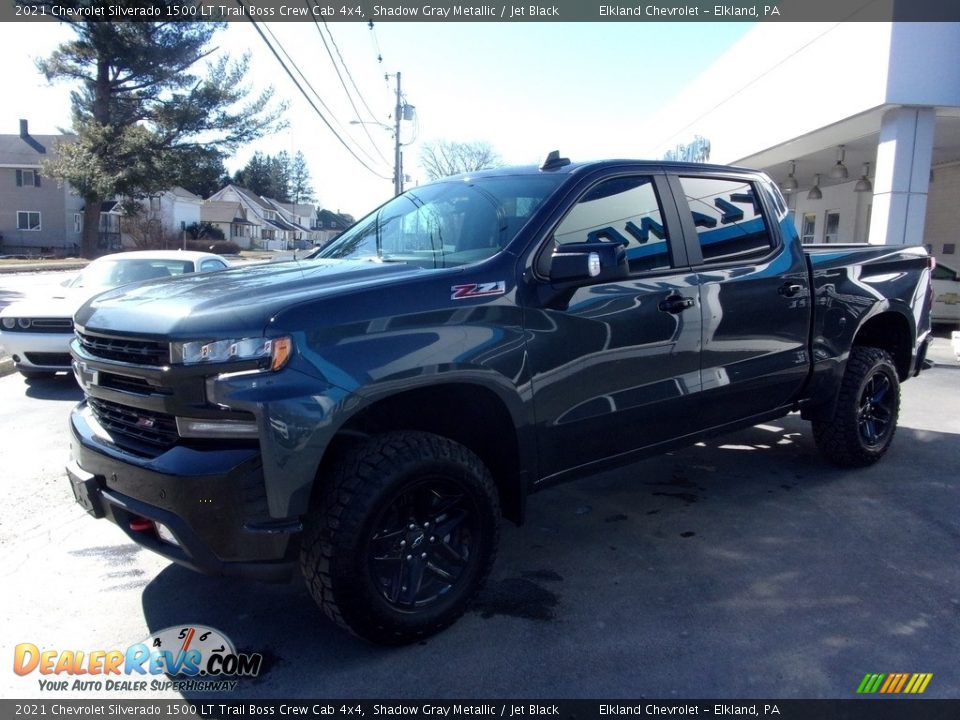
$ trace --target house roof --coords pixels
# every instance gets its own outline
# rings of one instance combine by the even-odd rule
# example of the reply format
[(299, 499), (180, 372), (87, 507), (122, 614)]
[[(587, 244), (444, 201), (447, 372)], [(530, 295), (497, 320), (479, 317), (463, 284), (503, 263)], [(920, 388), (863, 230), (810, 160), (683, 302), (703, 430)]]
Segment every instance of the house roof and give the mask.
[(231, 223), (246, 224), (253, 224), (243, 218), (242, 207), (240, 203), (235, 201), (211, 201), (207, 200), (201, 206), (201, 220), (207, 222)]
[(17, 134), (1, 134), (0, 139), (0, 165), (13, 166), (39, 166), (44, 160), (53, 159), (57, 142), (71, 142), (75, 136), (69, 135), (28, 135), (24, 138)]
[(335, 213), (333, 211), (322, 209), (317, 212), (317, 220), (323, 229), (336, 229), (345, 230), (354, 223), (353, 217), (347, 214)]
[(265, 210), (274, 210), (266, 200), (252, 191), (235, 185), (230, 185), (236, 192), (244, 197), (249, 202)]
[(199, 200), (203, 199), (191, 192), (179, 186), (174, 186), (168, 190), (170, 193), (178, 197), (190, 200)]

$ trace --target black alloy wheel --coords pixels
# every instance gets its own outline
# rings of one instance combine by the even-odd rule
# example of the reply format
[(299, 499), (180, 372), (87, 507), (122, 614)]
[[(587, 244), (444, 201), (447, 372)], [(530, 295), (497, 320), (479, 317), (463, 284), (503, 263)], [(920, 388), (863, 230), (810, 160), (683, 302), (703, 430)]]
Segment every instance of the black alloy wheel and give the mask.
[(301, 568), (311, 595), (329, 618), (361, 637), (382, 644), (398, 645), (415, 641), (440, 631), (459, 618), (484, 582), (494, 562), (499, 536), (500, 513), (498, 491), (489, 471), (477, 455), (452, 439), (425, 432), (403, 431), (380, 434), (351, 446), (317, 482), (322, 482), (305, 523), (301, 552)]
[(385, 601), (398, 610), (411, 610), (428, 606), (446, 596), (477, 562), (481, 534), (478, 508), (466, 491), (450, 478), (432, 477), (403, 488), (388, 504), (374, 524), (375, 529), (368, 543), (369, 572), (376, 588)]
[(876, 447), (882, 444), (891, 430), (894, 407), (893, 396), (893, 384), (888, 376), (882, 373), (876, 373), (869, 378), (865, 386), (860, 400), (858, 412), (858, 425), (861, 437), (866, 445)]

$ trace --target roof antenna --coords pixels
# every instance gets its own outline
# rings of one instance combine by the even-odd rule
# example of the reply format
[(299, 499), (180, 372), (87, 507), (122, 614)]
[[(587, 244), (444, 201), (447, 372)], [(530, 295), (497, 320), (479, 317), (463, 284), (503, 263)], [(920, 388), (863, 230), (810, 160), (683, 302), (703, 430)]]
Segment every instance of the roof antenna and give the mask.
[(559, 150), (554, 150), (549, 152), (541, 164), (539, 169), (544, 171), (547, 170), (554, 170), (570, 164), (571, 162), (569, 158), (561, 158)]

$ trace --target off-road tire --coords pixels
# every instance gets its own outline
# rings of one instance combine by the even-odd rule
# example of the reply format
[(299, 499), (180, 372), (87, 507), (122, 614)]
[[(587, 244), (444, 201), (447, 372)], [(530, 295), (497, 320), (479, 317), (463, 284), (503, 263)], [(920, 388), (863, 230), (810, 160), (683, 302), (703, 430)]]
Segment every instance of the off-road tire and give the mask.
[(889, 353), (879, 348), (854, 346), (848, 359), (833, 417), (830, 421), (813, 421), (813, 432), (818, 449), (830, 461), (844, 467), (866, 467), (878, 461), (887, 451), (895, 434), (900, 404), (900, 390), (897, 372)]
[[(398, 645), (412, 642), (443, 630), (460, 617), (487, 577), (494, 561), (499, 538), (500, 511), (497, 490), (489, 471), (474, 453), (450, 439), (426, 432), (393, 432), (375, 436), (347, 451), (322, 483), (305, 523), (300, 563), (310, 594), (329, 618), (361, 637), (380, 644)], [(446, 589), (442, 587), (451, 576), (455, 578)], [(432, 523), (437, 535), (424, 526)]]

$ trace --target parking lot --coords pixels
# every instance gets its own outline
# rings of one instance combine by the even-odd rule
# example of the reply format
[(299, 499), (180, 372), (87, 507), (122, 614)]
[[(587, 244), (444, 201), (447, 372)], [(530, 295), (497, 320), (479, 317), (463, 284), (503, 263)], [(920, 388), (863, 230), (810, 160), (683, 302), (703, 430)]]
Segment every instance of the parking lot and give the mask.
[[(819, 459), (806, 424), (796, 415), (612, 472), (578, 480), (531, 497), (525, 526), (506, 525), (492, 578), (476, 606), (448, 632), (399, 650), (376, 647), (345, 634), (323, 618), (299, 582), (281, 586), (199, 576), (140, 549), (109, 523), (90, 519), (74, 502), (62, 469), (68, 455), (67, 411), (81, 397), (71, 378), (26, 382), (16, 374), (0, 379), (0, 446), (6, 493), (0, 512), (3, 656), (9, 661), (18, 642), (56, 649), (122, 649), (165, 627), (199, 623), (222, 630), (244, 652), (261, 652), (266, 660), (260, 677), (242, 682), (232, 699), (281, 697), (472, 698), (849, 698), (867, 672), (931, 672), (926, 697), (960, 697), (955, 641), (960, 634), (960, 517), (960, 368), (942, 337), (931, 352), (936, 366), (904, 385), (900, 428), (888, 457), (871, 470), (841, 471)], [(3, 697), (42, 697), (37, 673), (23, 677), (0, 672)], [(180, 697), (172, 692), (153, 692), (148, 697)]]

